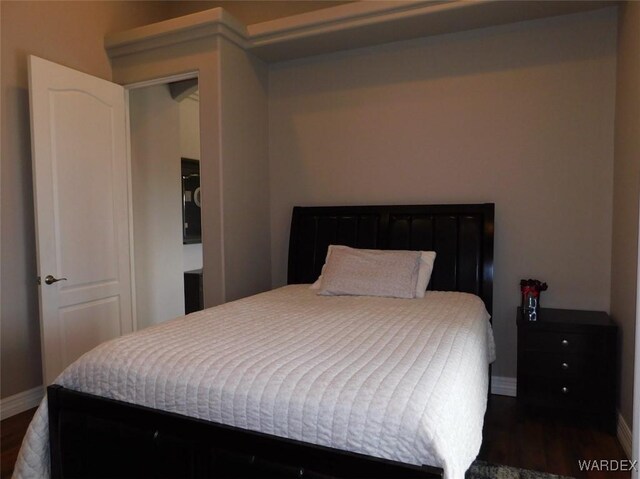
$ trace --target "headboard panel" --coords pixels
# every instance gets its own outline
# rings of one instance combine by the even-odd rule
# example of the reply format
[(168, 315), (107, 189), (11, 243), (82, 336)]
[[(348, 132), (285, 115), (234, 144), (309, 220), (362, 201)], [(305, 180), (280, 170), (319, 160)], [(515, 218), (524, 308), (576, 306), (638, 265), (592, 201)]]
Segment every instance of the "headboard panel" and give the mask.
[(467, 205), (366, 206), (314, 207), (294, 207), (292, 219), (289, 249), (288, 284), (311, 283), (319, 277), (329, 244), (340, 244), (360, 248), (410, 250), (434, 250), (437, 255), (431, 280), (428, 289), (461, 291), (477, 294), (483, 299), (490, 314), (492, 310), (493, 284), (493, 252), (494, 204), (471, 204)]

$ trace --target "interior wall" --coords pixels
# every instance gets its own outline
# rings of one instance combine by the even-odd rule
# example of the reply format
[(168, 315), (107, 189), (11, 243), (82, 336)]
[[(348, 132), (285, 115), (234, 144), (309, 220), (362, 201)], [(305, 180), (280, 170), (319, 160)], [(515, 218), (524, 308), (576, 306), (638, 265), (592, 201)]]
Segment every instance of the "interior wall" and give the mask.
[(41, 374), (40, 338), (36, 276), (35, 240), (29, 117), (27, 69), (27, 55), (32, 54), (105, 79), (111, 80), (111, 67), (102, 43), (105, 32), (126, 29), (161, 20), (166, 16), (165, 2), (107, 1), (102, 2), (58, 1), (35, 2), (1, 1), (0, 6), (1, 36), (1, 94), (2, 98), (1, 179), (0, 221), (2, 225), (2, 236), (0, 249), (2, 310), (0, 331), (1, 397), (5, 398), (40, 385), (42, 381)]
[(223, 38), (220, 43), (221, 77), (221, 125), (223, 194), (222, 198), (224, 218), (224, 265), (226, 300), (233, 300), (270, 289), (271, 278), (270, 235), (269, 165), (268, 144), (268, 71), (265, 64)]
[[(187, 97), (179, 103), (180, 126), (180, 156), (186, 158), (200, 160), (200, 146), (199, 101), (189, 97)], [(203, 265), (203, 258), (202, 243), (183, 244), (183, 271), (188, 271), (201, 269)]]
[(136, 301), (136, 318), (138, 330), (184, 314), (185, 310), (184, 296), (182, 227), (180, 143), (180, 118), (179, 103), (172, 98), (166, 84), (130, 90), (129, 97), (131, 144), (131, 169)]
[(493, 374), (500, 376), (516, 376), (516, 308), (519, 304), (519, 279), (532, 277), (547, 281), (550, 289), (542, 295), (542, 306), (609, 311), (610, 301), (613, 141), (616, 53), (616, 10), (609, 10), (545, 19), (398, 43), (272, 65), (270, 69), (269, 140), (273, 287), (286, 283), (288, 236), (292, 206), (299, 205), (462, 203), (495, 202), (496, 208), (494, 326), (498, 355)]
[(634, 361), (636, 314), (639, 203), (640, 197), (640, 2), (626, 2), (619, 10), (617, 79), (616, 98), (614, 179), (613, 194), (613, 235), (611, 293), (611, 315), (620, 328), (621, 364), (620, 378), (621, 384), (620, 410), (628, 425), (632, 425), (633, 409)]
[(200, 136), (199, 113), (199, 101), (190, 97), (188, 97), (179, 102), (180, 134), (180, 152), (182, 157), (193, 159), (200, 160)]

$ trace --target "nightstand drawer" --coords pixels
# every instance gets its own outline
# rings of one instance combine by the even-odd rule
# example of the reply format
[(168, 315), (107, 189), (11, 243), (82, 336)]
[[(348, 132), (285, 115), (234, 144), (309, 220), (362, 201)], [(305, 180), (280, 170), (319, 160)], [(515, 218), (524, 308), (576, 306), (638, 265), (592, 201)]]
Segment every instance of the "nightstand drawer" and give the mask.
[(592, 408), (597, 405), (602, 396), (601, 392), (594, 388), (594, 384), (587, 378), (560, 378), (537, 376), (521, 376), (518, 386), (518, 396), (524, 395), (528, 403), (553, 407)]
[(593, 355), (558, 352), (534, 351), (523, 351), (518, 367), (522, 374), (564, 377), (573, 376), (583, 376), (588, 377), (600, 371), (602, 367), (602, 362), (598, 361), (598, 357)]
[(522, 340), (522, 344), (523, 350), (532, 351), (566, 352), (571, 353), (586, 353), (597, 350), (602, 341), (598, 336), (581, 333), (571, 333), (552, 331), (529, 331)]

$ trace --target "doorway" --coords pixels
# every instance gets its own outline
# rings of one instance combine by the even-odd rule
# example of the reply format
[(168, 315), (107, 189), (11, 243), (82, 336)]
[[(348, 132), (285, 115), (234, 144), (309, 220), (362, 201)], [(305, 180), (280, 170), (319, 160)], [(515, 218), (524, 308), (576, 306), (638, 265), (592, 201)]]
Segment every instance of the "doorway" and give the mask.
[(135, 288), (135, 304), (137, 329), (142, 329), (202, 308), (202, 241), (200, 231), (200, 178), (199, 171), (200, 153), (199, 94), (197, 77), (175, 81), (166, 81), (129, 89), (129, 99), (133, 249)]

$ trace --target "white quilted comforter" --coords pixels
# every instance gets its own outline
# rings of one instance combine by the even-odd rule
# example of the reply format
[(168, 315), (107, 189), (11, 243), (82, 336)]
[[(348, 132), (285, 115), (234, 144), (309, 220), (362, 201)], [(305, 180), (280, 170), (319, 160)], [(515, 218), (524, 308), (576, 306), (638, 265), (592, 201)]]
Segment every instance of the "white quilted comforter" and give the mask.
[[(414, 464), (442, 466), (448, 479), (461, 479), (480, 449), (488, 383), (488, 365), (494, 358), (493, 338), (485, 307), (477, 296), (451, 292), (428, 292), (424, 299), (404, 299), (318, 296), (307, 285), (289, 286), (179, 318), (102, 344), (79, 359), (59, 376), (55, 382), (71, 389), (275, 435)], [(48, 477), (48, 423), (45, 398), (31, 424), (20, 451), (14, 478)]]

